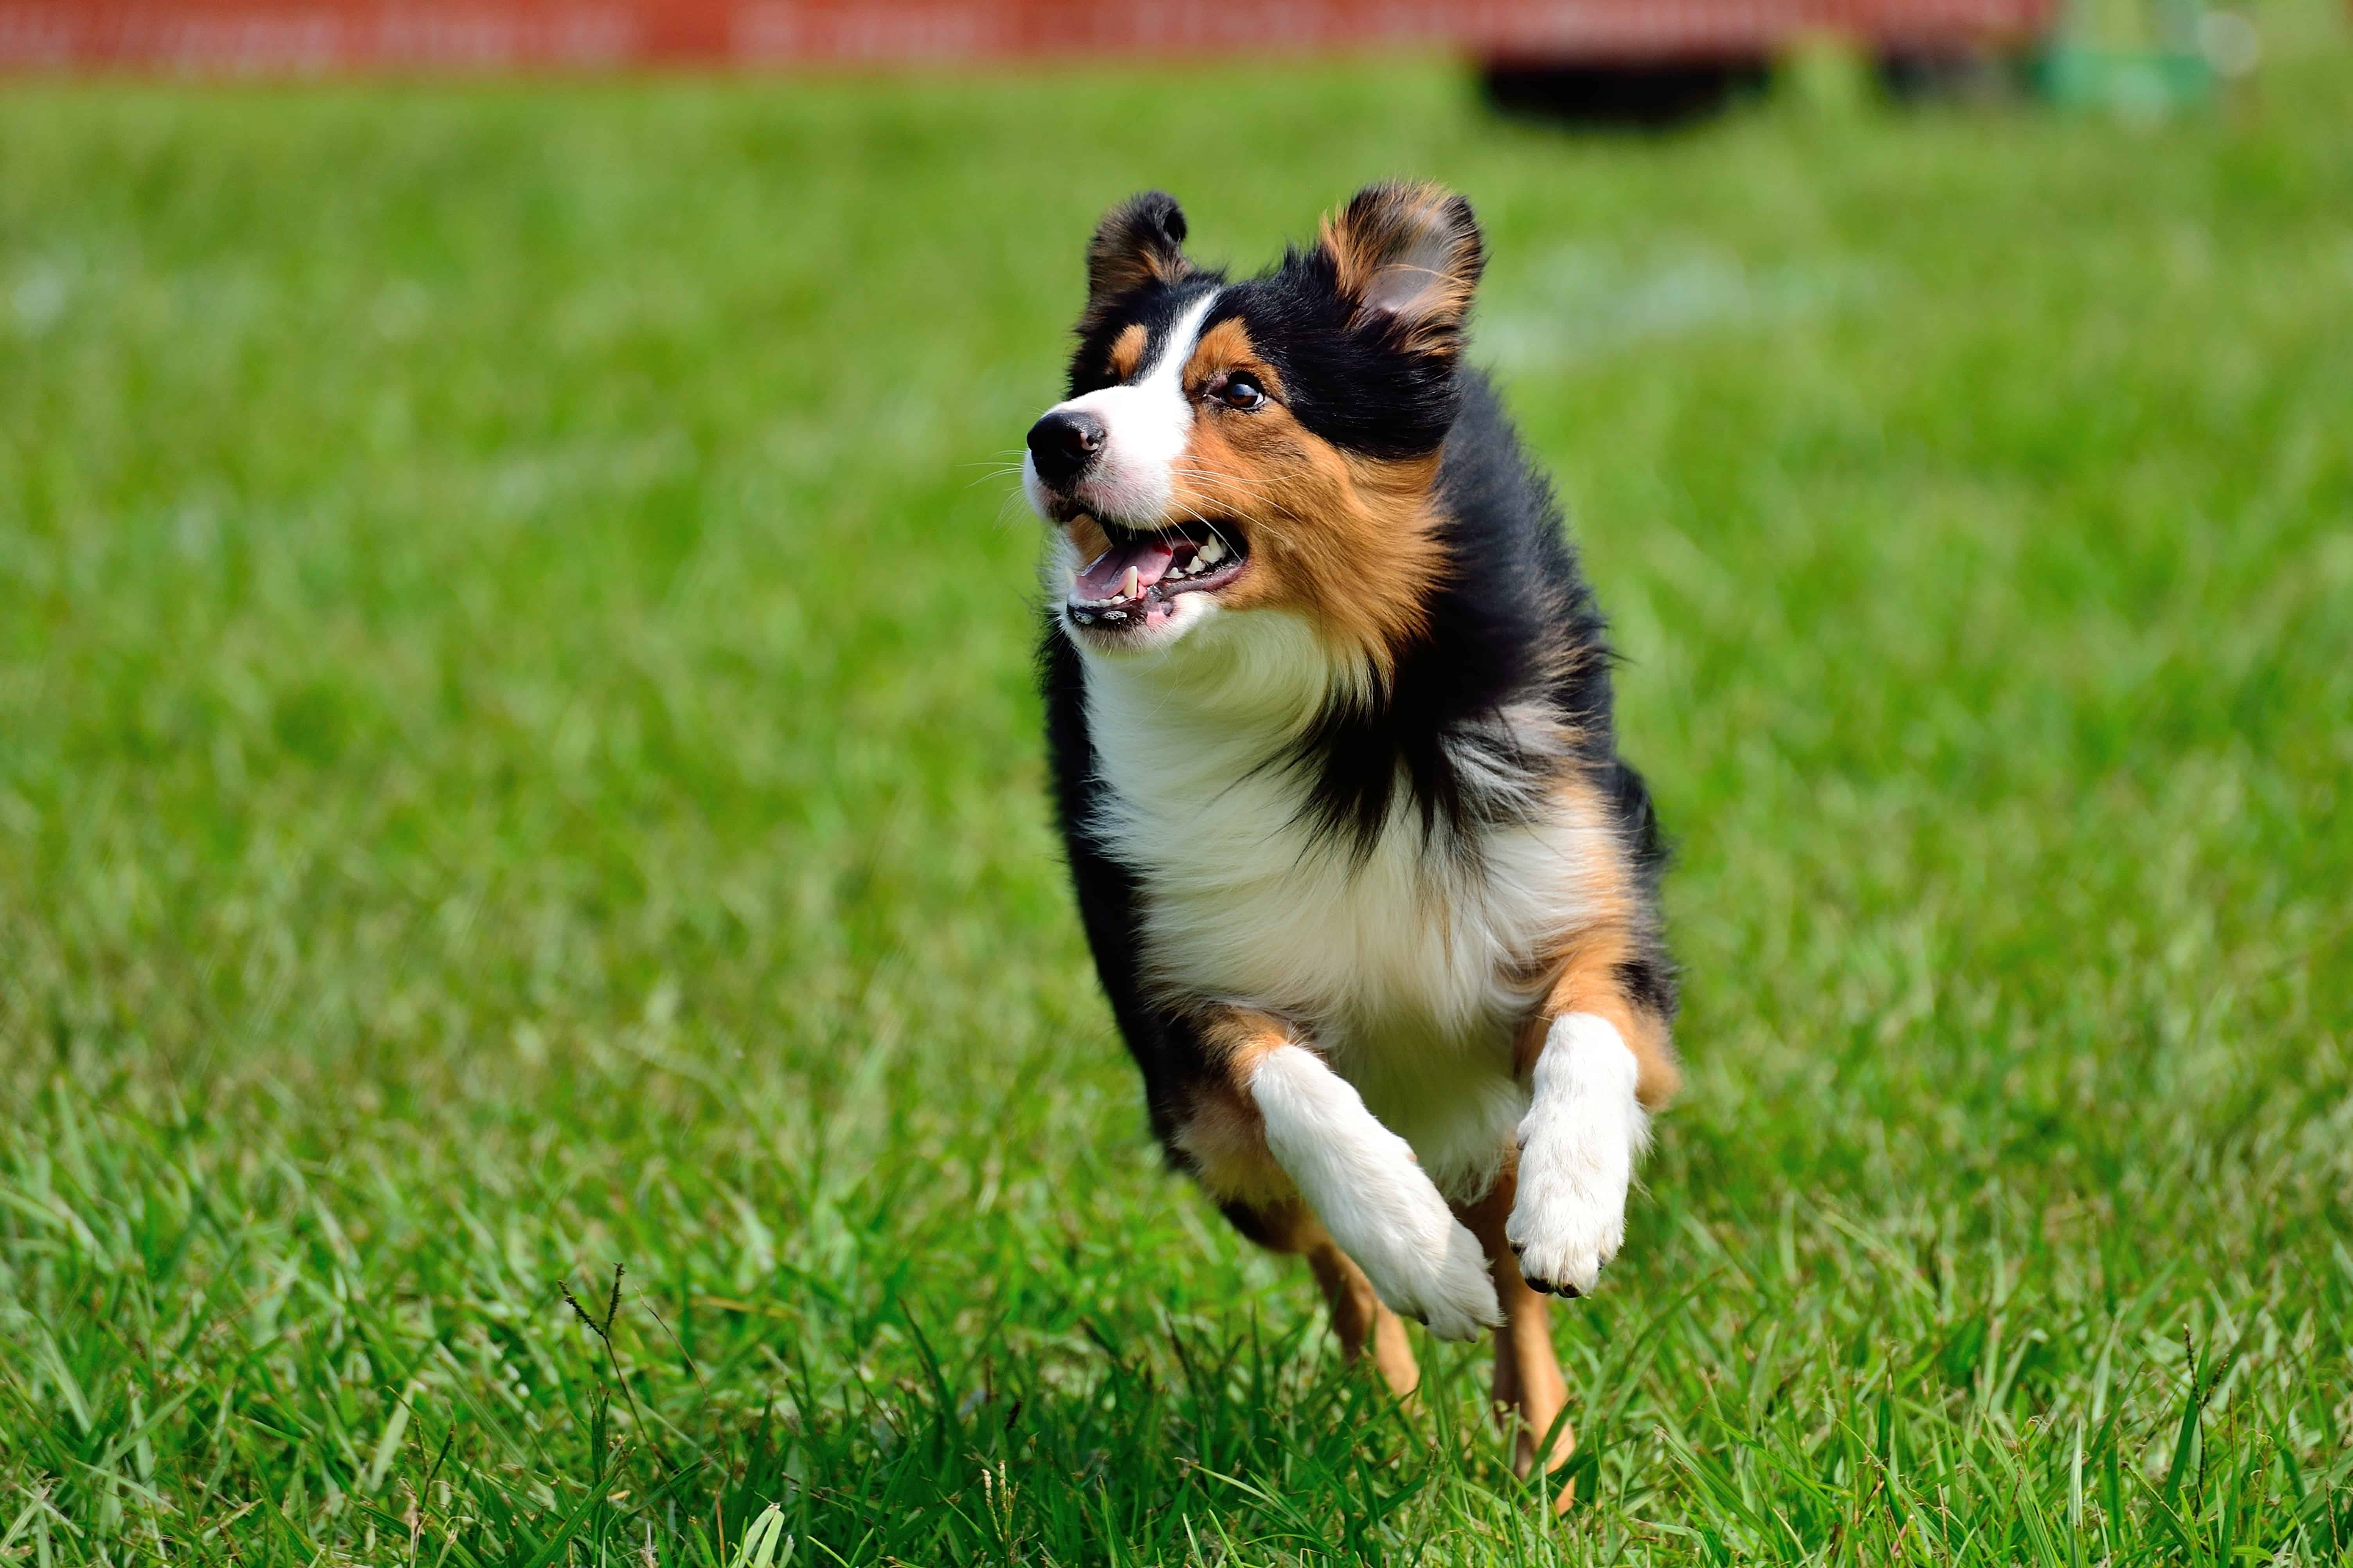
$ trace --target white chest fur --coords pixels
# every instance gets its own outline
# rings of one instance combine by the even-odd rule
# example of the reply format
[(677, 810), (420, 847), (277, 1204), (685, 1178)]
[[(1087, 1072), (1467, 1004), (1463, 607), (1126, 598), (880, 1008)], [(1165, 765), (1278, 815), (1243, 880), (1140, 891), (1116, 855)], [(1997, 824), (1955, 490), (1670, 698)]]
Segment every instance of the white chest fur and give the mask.
[(1473, 1197), (1490, 1180), (1528, 1099), (1511, 1073), (1513, 1032), (1534, 998), (1512, 980), (1575, 918), (1574, 899), (1590, 826), (1564, 820), (1493, 831), (1474, 862), (1430, 851), (1416, 811), (1402, 802), (1368, 856), (1318, 839), (1302, 817), (1303, 781), (1269, 762), (1325, 697), (1335, 672), (1310, 628), (1286, 615), (1214, 616), (1164, 657), (1087, 657), (1087, 710), (1104, 794), (1094, 826), (1111, 853), (1143, 874), (1145, 957), (1155, 980), (1178, 994), (1253, 1005), (1292, 1019), (1386, 1124), (1411, 1142), (1430, 1176), (1452, 1197)]

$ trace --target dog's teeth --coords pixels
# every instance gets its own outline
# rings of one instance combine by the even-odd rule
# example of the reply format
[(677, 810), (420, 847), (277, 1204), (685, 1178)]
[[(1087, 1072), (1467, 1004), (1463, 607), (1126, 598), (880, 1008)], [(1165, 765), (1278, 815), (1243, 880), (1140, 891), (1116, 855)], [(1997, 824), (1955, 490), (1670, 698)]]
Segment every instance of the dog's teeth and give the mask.
[(1123, 596), (1128, 598), (1137, 597), (1140, 593), (1140, 574), (1137, 568), (1132, 565), (1127, 570), (1123, 582)]
[(1202, 567), (1211, 566), (1223, 558), (1226, 547), (1217, 539), (1213, 537), (1199, 546), (1198, 553), (1198, 562)]

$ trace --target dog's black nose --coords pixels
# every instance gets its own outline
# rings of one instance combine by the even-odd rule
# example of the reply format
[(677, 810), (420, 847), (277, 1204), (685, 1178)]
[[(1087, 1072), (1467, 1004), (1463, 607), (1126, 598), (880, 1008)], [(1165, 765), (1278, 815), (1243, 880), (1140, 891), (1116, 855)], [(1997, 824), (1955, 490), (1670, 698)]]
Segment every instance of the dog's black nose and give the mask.
[(1075, 478), (1103, 447), (1107, 434), (1104, 425), (1093, 416), (1075, 409), (1050, 413), (1030, 427), (1026, 440), (1039, 479), (1050, 485), (1061, 486)]

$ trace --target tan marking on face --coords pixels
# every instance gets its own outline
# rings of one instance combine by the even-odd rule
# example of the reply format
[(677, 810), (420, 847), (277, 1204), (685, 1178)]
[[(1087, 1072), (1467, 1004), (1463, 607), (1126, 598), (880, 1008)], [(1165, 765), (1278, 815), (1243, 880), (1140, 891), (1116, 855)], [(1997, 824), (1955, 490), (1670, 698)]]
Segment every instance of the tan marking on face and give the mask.
[[(1257, 355), (1245, 324), (1230, 318), (1203, 332), (1184, 372), (1185, 391), (1198, 409), (1191, 439), (1174, 477), (1171, 521), (1240, 521), (1249, 542), (1250, 565), (1219, 597), (1229, 609), (1284, 608), (1307, 616), (1335, 647), (1356, 653), (1385, 680), (1401, 651), (1426, 626), (1426, 603), (1443, 565), (1430, 495), (1438, 456), (1383, 462), (1344, 452), (1305, 429), (1282, 403), (1280, 374)], [(1270, 400), (1249, 411), (1228, 408), (1204, 395), (1216, 376), (1244, 370), (1259, 379)]]
[(1280, 396), (1283, 386), (1279, 374), (1259, 355), (1244, 322), (1230, 318), (1208, 328), (1197, 340), (1181, 378), (1189, 395), (1198, 397), (1217, 374), (1244, 370), (1255, 376), (1271, 396)]
[(1132, 379), (1139, 368), (1147, 342), (1146, 330), (1140, 322), (1126, 327), (1114, 341), (1109, 352), (1109, 366), (1115, 380), (1124, 383)]
[(1543, 990), (1543, 1001), (1523, 1025), (1515, 1040), (1514, 1068), (1524, 1079), (1532, 1071), (1555, 1019), (1570, 1013), (1591, 1013), (1610, 1022), (1638, 1062), (1637, 1098), (1650, 1110), (1661, 1110), (1680, 1089), (1681, 1075), (1667, 1021), (1627, 994), (1620, 969), (1643, 952), (1636, 922), (1647, 918), (1630, 853), (1619, 840), (1609, 808), (1596, 785), (1581, 773), (1572, 773), (1557, 788), (1556, 800), (1587, 841), (1608, 850), (1587, 856), (1571, 902), (1580, 914), (1577, 925), (1559, 933), (1531, 976)]

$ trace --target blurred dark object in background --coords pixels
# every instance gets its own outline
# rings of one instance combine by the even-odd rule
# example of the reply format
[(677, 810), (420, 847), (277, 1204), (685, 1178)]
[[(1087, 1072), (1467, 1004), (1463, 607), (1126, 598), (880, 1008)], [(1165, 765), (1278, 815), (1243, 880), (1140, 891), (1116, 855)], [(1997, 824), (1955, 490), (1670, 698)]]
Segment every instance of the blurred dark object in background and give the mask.
[(1584, 126), (1661, 129), (1714, 114), (1742, 97), (1762, 93), (1771, 80), (1769, 58), (1750, 57), (1725, 59), (1608, 60), (1557, 64), (1503, 62), (1487, 65), (1480, 78), (1487, 102), (1501, 113)]

